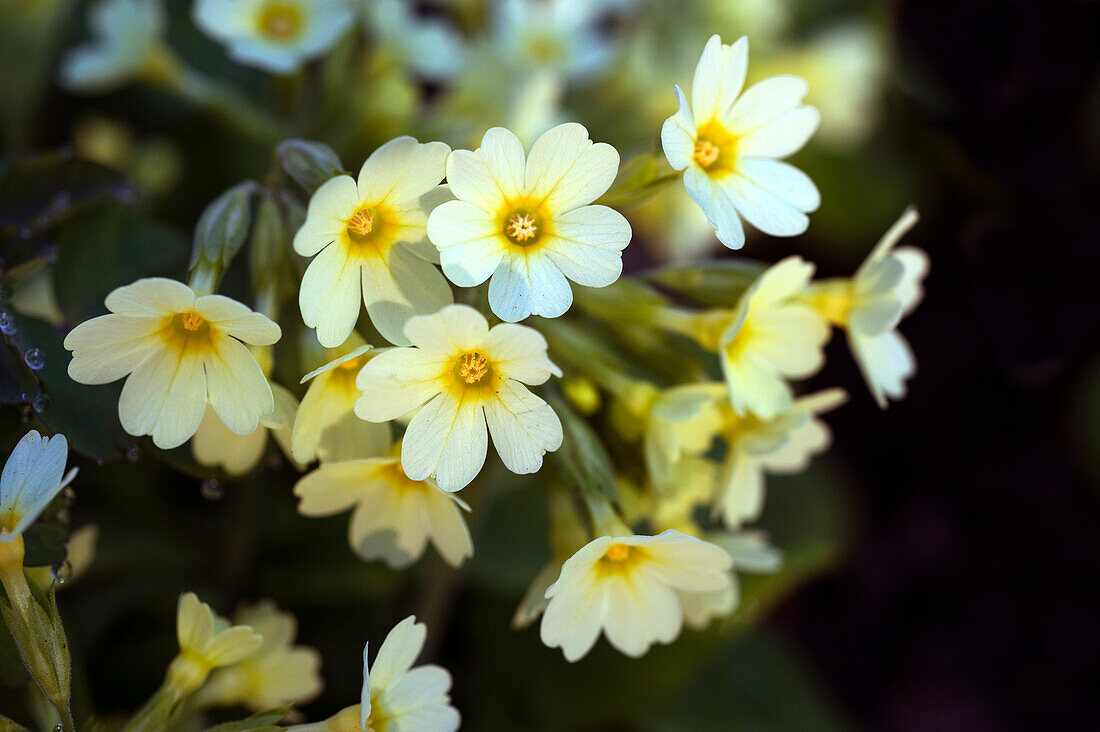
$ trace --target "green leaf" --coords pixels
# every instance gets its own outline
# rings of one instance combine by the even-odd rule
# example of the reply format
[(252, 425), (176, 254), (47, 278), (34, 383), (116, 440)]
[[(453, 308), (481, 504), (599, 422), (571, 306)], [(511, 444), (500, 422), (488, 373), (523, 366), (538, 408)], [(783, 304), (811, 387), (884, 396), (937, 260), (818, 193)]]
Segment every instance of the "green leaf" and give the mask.
[(631, 206), (642, 202), (659, 192), (664, 186), (680, 178), (682, 174), (670, 168), (662, 152), (650, 152), (634, 156), (621, 166), (615, 180), (607, 192), (596, 203), (617, 208)]
[(289, 712), (290, 708), (279, 708), (254, 714), (243, 720), (221, 724), (214, 727), (208, 728), (207, 732), (275, 732), (283, 730), (278, 724)]
[(721, 307), (735, 307), (742, 295), (766, 268), (762, 264), (747, 260), (722, 260), (688, 264), (670, 265), (653, 270), (642, 275), (646, 281), (663, 287), (700, 304)]
[(24, 532), (25, 552), (24, 565), (30, 567), (51, 566), (65, 560), (67, 554), (66, 545), (69, 535), (68, 526), (55, 515), (47, 518), (39, 518)]
[(563, 424), (563, 441), (561, 447), (551, 455), (562, 479), (568, 487), (607, 501), (617, 502), (619, 498), (617, 484), (611, 460), (606, 448), (588, 422), (578, 415), (564, 398), (557, 392), (548, 390), (547, 399)]

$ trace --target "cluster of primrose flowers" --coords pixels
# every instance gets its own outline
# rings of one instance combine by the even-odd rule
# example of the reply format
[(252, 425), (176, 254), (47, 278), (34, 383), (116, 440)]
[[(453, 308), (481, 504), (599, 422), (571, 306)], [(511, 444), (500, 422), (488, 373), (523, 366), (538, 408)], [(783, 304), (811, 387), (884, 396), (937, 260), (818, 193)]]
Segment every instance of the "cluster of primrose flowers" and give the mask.
[[(316, 142), (286, 141), (278, 150), (285, 173), (310, 196), (305, 208), (288, 182), (263, 186), (245, 181), (213, 202), (198, 223), (189, 282), (147, 277), (109, 293), (106, 314), (75, 327), (65, 339), (71, 379), (91, 386), (125, 379), (117, 409), (123, 429), (168, 450), (189, 442), (197, 461), (239, 476), (257, 467), (270, 434), (303, 475), (293, 489), (304, 517), (352, 511), (348, 542), (361, 559), (407, 568), (431, 545), (456, 568), (476, 551), (463, 513), (479, 509), (460, 498), (486, 464), (490, 440), (504, 467), (516, 474), (544, 473), (551, 521), (552, 559), (532, 583), (514, 618), (516, 628), (540, 621), (540, 639), (574, 662), (587, 654), (600, 636), (632, 658), (737, 609), (737, 571), (775, 571), (782, 557), (751, 524), (764, 510), (766, 474), (798, 472), (831, 441), (821, 416), (848, 398), (839, 388), (799, 396), (792, 384), (820, 371), (831, 325), (843, 329), (876, 402), (902, 397), (916, 362), (896, 326), (918, 303), (928, 262), (924, 252), (897, 244), (918, 218), (907, 210), (851, 278), (815, 281), (813, 265), (794, 255), (771, 266), (713, 264), (622, 279), (622, 254), (633, 232), (617, 203), (657, 182), (636, 179), (613, 146), (592, 140), (586, 127), (567, 121), (544, 132), (528, 146), (509, 128), (490, 128), (473, 151), (401, 135), (375, 149), (353, 178), (332, 151)], [(780, 75), (746, 87), (748, 40), (725, 45), (714, 35), (698, 60), (689, 94), (675, 86), (676, 111), (659, 130), (663, 154), (723, 245), (736, 250), (745, 244), (745, 223), (772, 236), (803, 234), (820, 197), (810, 177), (783, 160), (806, 144), (821, 121), (802, 78)], [(294, 645), (294, 619), (267, 602), (244, 608), (229, 622), (188, 592), (179, 599), (178, 648), (161, 687), (126, 729), (164, 729), (183, 711), (239, 703), (258, 711), (308, 701), (321, 689), (317, 653)], [(22, 570), (22, 532), (64, 486), (65, 438), (30, 432), (4, 468), (0, 513), (0, 575), (8, 595), (4, 615), (43, 694), (70, 728), (64, 631), (30, 591)], [(452, 677), (440, 667), (413, 667), (427, 632), (410, 617), (395, 627), (365, 670), (362, 699), (324, 722), (294, 726), (296, 730), (454, 730), (460, 722), (448, 696)], [(342, 1), (199, 0), (194, 20), (241, 60), (282, 74), (326, 50), (354, 18)], [(92, 12), (98, 41), (73, 53), (62, 74), (73, 85), (109, 84), (128, 74), (194, 85), (162, 42), (163, 19), (156, 3), (108, 0)], [(273, 379), (287, 278), (296, 297), (297, 362), (312, 364), (301, 401)], [(247, 240), (256, 307), (216, 293), (223, 275)], [(678, 298), (718, 304), (707, 308), (684, 307)]]

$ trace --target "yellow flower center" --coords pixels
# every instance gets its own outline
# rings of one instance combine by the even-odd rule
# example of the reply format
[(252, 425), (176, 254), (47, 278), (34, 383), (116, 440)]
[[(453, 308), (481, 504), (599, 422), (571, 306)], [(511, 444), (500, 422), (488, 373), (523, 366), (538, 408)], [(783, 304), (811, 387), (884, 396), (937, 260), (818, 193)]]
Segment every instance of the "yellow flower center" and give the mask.
[(602, 574), (622, 574), (628, 572), (644, 559), (646, 553), (641, 548), (623, 543), (613, 543), (607, 549), (602, 557), (597, 561), (596, 570)]
[(390, 209), (376, 205), (364, 204), (346, 220), (344, 242), (350, 254), (357, 257), (384, 257), (393, 243), (396, 235), (402, 231), (403, 222), (399, 214)]
[(621, 562), (627, 559), (630, 554), (630, 547), (623, 544), (614, 544), (609, 547), (605, 554), (605, 556), (608, 560), (616, 562)]
[(505, 234), (512, 242), (521, 246), (527, 246), (535, 243), (540, 234), (540, 224), (537, 214), (523, 209), (512, 212), (506, 220)]
[(491, 370), (488, 360), (486, 357), (477, 352), (468, 352), (459, 359), (456, 366), (459, 376), (463, 379), (465, 383), (471, 385), (479, 383)]
[(362, 357), (361, 356), (349, 360), (339, 364), (338, 368), (346, 370), (353, 370), (358, 369), (361, 365)]
[(181, 322), (184, 329), (191, 332), (195, 332), (202, 326), (205, 321), (201, 316), (194, 312), (182, 313)]
[(368, 209), (357, 210), (347, 223), (347, 230), (349, 235), (363, 237), (368, 235), (373, 231), (376, 213)]
[(300, 35), (304, 25), (304, 16), (301, 9), (294, 4), (279, 2), (273, 2), (266, 5), (260, 15), (258, 25), (261, 34), (271, 40), (282, 42), (291, 41)]
[(730, 172), (734, 169), (737, 158), (737, 137), (727, 131), (723, 125), (715, 119), (699, 127), (693, 151), (693, 160), (710, 175), (721, 175)]

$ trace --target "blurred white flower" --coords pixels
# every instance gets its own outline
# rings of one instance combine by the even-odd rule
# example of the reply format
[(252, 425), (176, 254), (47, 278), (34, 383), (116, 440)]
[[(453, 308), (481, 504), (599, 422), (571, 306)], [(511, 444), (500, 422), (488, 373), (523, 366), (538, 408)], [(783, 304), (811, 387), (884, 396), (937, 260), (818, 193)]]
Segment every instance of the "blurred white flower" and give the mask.
[(745, 237), (741, 216), (765, 233), (777, 236), (793, 236), (803, 233), (809, 225), (806, 213), (817, 209), (821, 199), (813, 182), (800, 170), (780, 160), (802, 148), (819, 124), (818, 110), (800, 103), (808, 91), (806, 81), (794, 76), (777, 76), (758, 83), (741, 93), (747, 71), (748, 41), (743, 37), (731, 46), (725, 46), (716, 34), (708, 41), (694, 73), (691, 105), (678, 85), (675, 90), (680, 110), (666, 121), (662, 129), (662, 146), (672, 168), (684, 171), (684, 183), (689, 195), (702, 209), (724, 245), (734, 250), (744, 245)]
[(492, 26), (492, 45), (508, 62), (510, 68), (531, 72), (549, 72), (566, 80), (584, 79), (602, 71), (613, 58), (615, 49), (610, 39), (601, 32), (597, 21), (617, 3), (605, 0), (499, 0)]
[(297, 70), (304, 62), (324, 54), (353, 24), (354, 14), (347, 0), (196, 0), (193, 9), (193, 21), (207, 34), (227, 45), (229, 55), (238, 62), (278, 74), (286, 74)]
[(445, 202), (432, 211), (427, 224), (428, 237), (438, 247), (444, 273), (455, 285), (471, 287), (491, 278), (487, 297), (495, 315), (514, 323), (532, 314), (558, 318), (573, 304), (569, 280), (588, 287), (604, 287), (617, 280), (622, 270), (621, 252), (630, 240), (630, 226), (621, 214), (603, 205), (589, 205), (609, 188), (618, 170), (619, 155), (611, 145), (591, 142), (584, 126), (570, 123), (557, 126), (536, 140), (526, 161), (519, 137), (504, 128), (489, 129), (477, 151), (455, 150), (447, 161), (447, 180), (457, 200)]
[(166, 686), (181, 698), (194, 692), (203, 684), (214, 669), (236, 664), (257, 651), (262, 644), (263, 638), (250, 627), (241, 625), (232, 626), (222, 618), (217, 617), (206, 603), (201, 602), (193, 591), (180, 595), (177, 612), (177, 637), (180, 651), (170, 664), (166, 674)]
[(420, 408), (409, 424), (402, 444), (401, 461), (405, 474), (414, 481), (434, 477), (442, 490), (455, 491), (465, 487), (480, 471), (487, 453), (487, 425), (498, 453), (507, 469), (519, 474), (535, 473), (541, 467), (544, 453), (558, 449), (563, 437), (561, 422), (550, 406), (523, 385), (541, 385), (552, 375), (560, 376), (560, 370), (547, 358), (547, 344), (542, 335), (530, 327), (504, 323), (490, 329), (484, 316), (469, 306), (453, 304), (432, 315), (410, 318), (404, 332), (414, 347), (391, 349), (372, 359), (360, 372), (357, 383), (363, 393), (354, 410), (363, 419), (376, 422), (388, 421)]
[(158, 52), (166, 27), (165, 14), (160, 0), (100, 0), (88, 8), (88, 23), (94, 35), (93, 40), (70, 50), (63, 58), (59, 72), (61, 84), (72, 91), (89, 92), (107, 91), (148, 73), (156, 73), (158, 61), (162, 60)]
[(74, 381), (85, 384), (105, 384), (127, 376), (118, 405), (122, 427), (133, 436), (151, 435), (155, 444), (164, 450), (179, 446), (194, 435), (209, 403), (228, 430), (242, 436), (255, 431), (262, 417), (275, 409), (272, 391), (256, 359), (246, 345), (270, 345), (280, 340), (280, 326), (241, 303), (220, 295), (197, 295), (189, 286), (165, 278), (145, 278), (111, 292), (104, 301), (111, 313), (82, 323), (65, 337), (64, 347), (74, 353), (67, 372)]
[(363, 4), (364, 14), (367, 27), (384, 47), (396, 53), (403, 64), (419, 76), (431, 81), (440, 82), (451, 80), (465, 70), (468, 54), (465, 40), (458, 30), (441, 18), (420, 16), (416, 14), (409, 0), (366, 0)]
[(357, 180), (346, 174), (325, 182), (311, 197), (306, 220), (293, 239), (296, 253), (312, 259), (302, 279), (299, 300), (304, 323), (317, 329), (318, 341), (327, 348), (340, 346), (352, 332), (363, 300), (374, 325), (389, 342), (407, 346), (402, 327), (410, 316), (431, 313), (453, 301), (449, 285), (432, 263), (439, 255), (425, 238), (426, 205), (421, 198), (434, 191), (445, 175), (449, 146), (439, 142), (420, 144), (410, 136), (395, 138), (374, 151), (362, 166)]

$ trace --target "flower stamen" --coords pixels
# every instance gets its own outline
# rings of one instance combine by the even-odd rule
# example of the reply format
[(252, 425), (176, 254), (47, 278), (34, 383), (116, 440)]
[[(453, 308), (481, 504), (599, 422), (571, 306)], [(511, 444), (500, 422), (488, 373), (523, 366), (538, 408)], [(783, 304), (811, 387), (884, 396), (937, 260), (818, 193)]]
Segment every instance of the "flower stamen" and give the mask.
[(374, 228), (375, 220), (374, 212), (367, 209), (357, 210), (347, 223), (347, 229), (349, 233), (360, 236), (366, 236), (370, 234)]
[(181, 322), (185, 330), (193, 332), (198, 330), (204, 322), (204, 320), (201, 316), (194, 312), (187, 312), (182, 314)]
[(530, 213), (517, 211), (512, 213), (508, 220), (505, 232), (508, 237), (515, 242), (522, 244), (534, 239), (539, 235), (539, 228), (534, 215)]
[(474, 385), (478, 383), (485, 377), (489, 370), (489, 365), (486, 357), (477, 352), (470, 352), (463, 355), (458, 364), (458, 368), (459, 374), (466, 384)]
[(695, 141), (693, 156), (694, 160), (703, 168), (707, 168), (714, 164), (720, 158), (720, 149), (714, 142), (701, 138)]

